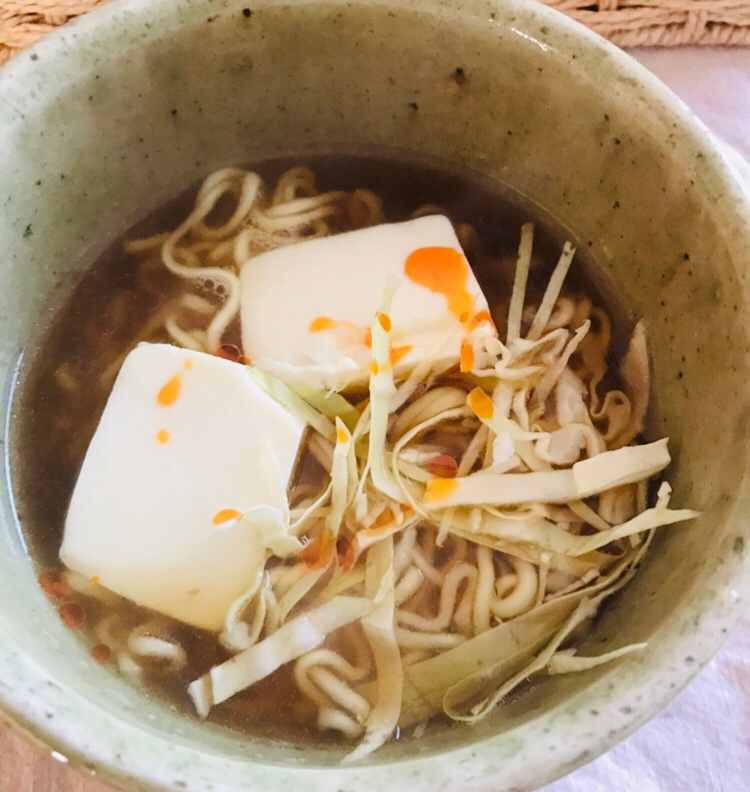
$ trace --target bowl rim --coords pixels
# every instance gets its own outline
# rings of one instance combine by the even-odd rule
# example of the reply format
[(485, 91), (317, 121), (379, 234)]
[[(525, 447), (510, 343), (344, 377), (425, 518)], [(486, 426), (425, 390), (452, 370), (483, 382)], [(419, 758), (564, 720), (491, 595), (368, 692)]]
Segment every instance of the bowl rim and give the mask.
[[(248, 788), (247, 762), (192, 748), (117, 722), (95, 703), (51, 683), (30, 658), (6, 653), (14, 662), (6, 662), (0, 646), (0, 666), (5, 685), (0, 684), (0, 721), (58, 758), (123, 789), (165, 790), (179, 792), (220, 778), (224, 792), (239, 792)], [(708, 130), (679, 98), (631, 57), (580, 24), (544, 5), (520, 0), (467, 0), (459, 6), (447, 0), (320, 0), (324, 5), (385, 6), (451, 18), (458, 25), (472, 25), (494, 13), (493, 23), (536, 41), (541, 48), (551, 47), (569, 58), (579, 48), (602, 53), (601, 76), (639, 94), (680, 126), (680, 130), (704, 152), (709, 175), (721, 189), (728, 216), (735, 220), (737, 233), (750, 252), (750, 226), (740, 215), (750, 216), (750, 192), (739, 183), (737, 173)], [(614, 687), (600, 701), (601, 708), (622, 712), (612, 729), (593, 738), (589, 729), (564, 712), (555, 713), (570, 737), (561, 745), (534, 720), (519, 727), (523, 734), (536, 740), (533, 767), (518, 775), (517, 792), (550, 782), (594, 758), (623, 739), (663, 708), (708, 662), (742, 618), (750, 598), (750, 556), (746, 553), (722, 585), (728, 595), (697, 611), (727, 629), (722, 635), (717, 628), (692, 665), (644, 670), (644, 678), (654, 681), (660, 675), (671, 682), (656, 696), (651, 689), (645, 703), (633, 704), (632, 691)], [(386, 764), (316, 768), (287, 768), (253, 763), (253, 786), (283, 788), (304, 778), (310, 792), (321, 792), (333, 788), (359, 792), (395, 786), (407, 768), (419, 774), (419, 783), (412, 786), (414, 792), (436, 789), (436, 783), (490, 792), (500, 770), (495, 749), (502, 735), (434, 756), (413, 757)], [(169, 17), (240, 11), (243, 0), (225, 0), (218, 10), (211, 0), (165, 0), (157, 7), (149, 0), (117, 0), (73, 21), (13, 58), (0, 71), (0, 94), (10, 106), (18, 86), (33, 79), (39, 70), (67, 55), (72, 44), (81, 52), (87, 45), (117, 36), (132, 31), (147, 18), (156, 30), (165, 30)], [(44, 708), (68, 704), (81, 708), (76, 721), (50, 722), (43, 717)], [(675, 637), (675, 653), (691, 653), (688, 635)], [(283, 0), (254, 0), (253, 5), (281, 5)], [(319, 0), (297, 0), (302, 6)], [(744, 535), (750, 543), (750, 528), (746, 527)]]

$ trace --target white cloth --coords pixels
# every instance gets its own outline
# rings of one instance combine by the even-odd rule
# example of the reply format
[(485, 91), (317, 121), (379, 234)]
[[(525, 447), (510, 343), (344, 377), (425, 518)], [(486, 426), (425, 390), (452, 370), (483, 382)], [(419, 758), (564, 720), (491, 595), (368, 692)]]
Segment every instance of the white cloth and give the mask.
[[(543, 792), (747, 792), (750, 788), (750, 619), (748, 615), (723, 649), (683, 693), (661, 713), (628, 739), (598, 759), (546, 788)], [(685, 48), (673, 50), (639, 50), (631, 53), (676, 92), (714, 132), (750, 160), (750, 49), (713, 49)]]

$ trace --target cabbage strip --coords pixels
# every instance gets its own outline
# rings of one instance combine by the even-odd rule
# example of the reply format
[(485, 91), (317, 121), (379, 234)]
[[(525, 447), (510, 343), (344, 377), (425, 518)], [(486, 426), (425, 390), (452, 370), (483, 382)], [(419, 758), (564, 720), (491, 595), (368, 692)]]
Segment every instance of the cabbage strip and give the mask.
[(494, 474), (488, 471), (482, 471), (454, 480), (434, 479), (428, 482), (422, 506), (428, 510), (467, 505), (483, 505), (506, 506), (534, 502), (560, 504), (583, 499), (615, 487), (648, 479), (665, 469), (670, 461), (666, 438), (647, 445), (630, 446), (600, 454), (576, 463), (570, 469), (514, 474)]
[(358, 761), (373, 752), (388, 740), (397, 726), (402, 705), (403, 669), (394, 629), (395, 603), (394, 595), (395, 577), (393, 565), (393, 541), (391, 536), (369, 548), (367, 558), (366, 597), (378, 603), (373, 611), (362, 618), (362, 624), (371, 647), (375, 663), (377, 697), (366, 724), (366, 733), (360, 745), (346, 758), (347, 762)]
[(371, 421), (367, 462), (374, 487), (395, 501), (403, 501), (403, 496), (397, 484), (393, 481), (387, 466), (386, 440), (391, 399), (395, 393), (392, 365), (390, 359), (390, 348), (391, 328), (390, 309), (396, 286), (390, 285), (384, 292), (380, 308), (376, 314), (371, 328), (372, 346), (372, 356), (370, 380), (370, 407)]
[(320, 646), (328, 634), (368, 614), (373, 608), (372, 602), (368, 598), (339, 596), (311, 611), (297, 617), (260, 642), (213, 668), (209, 672), (190, 684), (188, 690), (200, 717), (205, 718), (212, 707), (223, 702), (273, 673), (283, 665)]
[(280, 380), (249, 365), (246, 370), (253, 381), (273, 399), (295, 416), (307, 424), (329, 440), (334, 441), (336, 434), (334, 425), (332, 421), (312, 406), (307, 401), (288, 385)]

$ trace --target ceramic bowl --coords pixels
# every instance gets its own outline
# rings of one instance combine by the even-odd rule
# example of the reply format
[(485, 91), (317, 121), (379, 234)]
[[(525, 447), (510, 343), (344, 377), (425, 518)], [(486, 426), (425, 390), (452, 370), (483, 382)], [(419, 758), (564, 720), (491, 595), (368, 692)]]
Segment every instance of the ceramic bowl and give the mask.
[(421, 739), (391, 743), (361, 766), (341, 767), (339, 751), (244, 737), (193, 721), (149, 699), (92, 661), (37, 588), (5, 483), (0, 506), (0, 699), (4, 720), (77, 766), (128, 790), (280, 791), (303, 786), (309, 792), (531, 790), (605, 751), (657, 712), (707, 663), (744, 612), (750, 579), (750, 491), (746, 469), (750, 429), (748, 398), (750, 205), (706, 130), (662, 85), (614, 47), (541, 5), (517, 0), (299, 0), (120, 0), (72, 24), (17, 57), (0, 71), (0, 280), (0, 371), (4, 415), (20, 355), (59, 293), (80, 274), (81, 262), (177, 191), (219, 166), (318, 151), (388, 149), (479, 171), (549, 211), (574, 238), (590, 248), (632, 316), (644, 318), (652, 345), (658, 434), (671, 437), (675, 501), (702, 510), (700, 520), (662, 531), (636, 580), (602, 614), (584, 649), (596, 653), (632, 642), (648, 641), (649, 649), (593, 672), (548, 679), (476, 727), (436, 727)]

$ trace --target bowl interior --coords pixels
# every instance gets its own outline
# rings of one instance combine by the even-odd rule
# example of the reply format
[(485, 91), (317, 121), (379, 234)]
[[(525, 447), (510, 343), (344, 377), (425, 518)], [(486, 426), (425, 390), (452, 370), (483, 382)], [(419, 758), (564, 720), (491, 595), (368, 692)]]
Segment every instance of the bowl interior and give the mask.
[(0, 367), (6, 413), (16, 366), (28, 339), (48, 318), (55, 295), (68, 288), (91, 258), (131, 225), (183, 188), (220, 166), (316, 152), (392, 151), (469, 168), (498, 181), (550, 212), (576, 242), (589, 248), (632, 318), (644, 318), (653, 356), (656, 434), (672, 438), (674, 502), (702, 510), (701, 518), (683, 527), (663, 528), (638, 577), (602, 614), (584, 648), (596, 654), (636, 641), (649, 641), (649, 649), (596, 672), (548, 679), (476, 727), (438, 727), (421, 739), (390, 744), (373, 758), (373, 769), (338, 769), (341, 752), (327, 748), (300, 749), (268, 740), (247, 741), (219, 728), (199, 725), (142, 696), (95, 664), (59, 621), (39, 590), (27, 559), (12, 501), (4, 485), (0, 532), (0, 702), (11, 718), (80, 763), (88, 763), (123, 784), (204, 790), (246, 788), (249, 761), (256, 787), (290, 784), (292, 767), (306, 767), (311, 787), (328, 790), (338, 778), (348, 791), (396, 783), (440, 791), (456, 784), (497, 789), (530, 788), (593, 756), (653, 714), (707, 661), (741, 614), (746, 591), (748, 486), (744, 468), (750, 429), (745, 377), (750, 320), (745, 269), (750, 243), (743, 202), (705, 132), (666, 92), (620, 54), (550, 11), (522, 2), (400, 2), (253, 2), (167, 1), (151, 9), (143, 2), (118, 2), (25, 53), (0, 73), (0, 149), (13, 154), (0, 159), (2, 272), (0, 299)]

